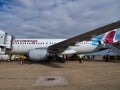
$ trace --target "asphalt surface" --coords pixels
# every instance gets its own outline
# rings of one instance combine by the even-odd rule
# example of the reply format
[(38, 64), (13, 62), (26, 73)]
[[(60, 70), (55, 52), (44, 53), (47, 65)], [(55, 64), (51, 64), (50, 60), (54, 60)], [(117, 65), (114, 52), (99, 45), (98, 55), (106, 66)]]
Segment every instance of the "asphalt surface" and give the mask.
[(0, 90), (120, 90), (120, 62), (106, 62), (99, 60), (95, 61), (95, 60), (91, 61), (85, 61), (82, 63), (77, 62), (79, 61), (68, 61), (65, 63), (54, 62), (48, 63), (32, 63), (26, 62), (22, 65), (21, 66), (19, 62), (0, 62)]

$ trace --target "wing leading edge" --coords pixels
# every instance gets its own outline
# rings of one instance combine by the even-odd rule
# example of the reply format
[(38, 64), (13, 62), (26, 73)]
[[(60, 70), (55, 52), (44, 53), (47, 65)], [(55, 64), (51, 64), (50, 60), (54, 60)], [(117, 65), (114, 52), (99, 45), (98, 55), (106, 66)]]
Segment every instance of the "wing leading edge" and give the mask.
[(101, 27), (90, 31), (79, 35), (71, 38), (58, 43), (53, 45), (48, 48), (48, 52), (51, 53), (61, 53), (62, 52), (69, 46), (75, 45), (76, 42), (79, 42), (85, 40), (90, 40), (91, 39), (93, 35), (99, 35), (114, 29), (120, 28), (120, 21), (118, 21), (113, 23), (112, 23)]

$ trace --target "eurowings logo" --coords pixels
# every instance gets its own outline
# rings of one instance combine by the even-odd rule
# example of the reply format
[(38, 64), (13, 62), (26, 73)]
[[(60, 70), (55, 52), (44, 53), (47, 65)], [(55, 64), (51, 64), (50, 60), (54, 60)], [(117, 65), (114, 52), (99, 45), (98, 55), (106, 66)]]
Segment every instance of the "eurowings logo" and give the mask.
[(37, 40), (15, 40), (15, 42), (37, 42)]

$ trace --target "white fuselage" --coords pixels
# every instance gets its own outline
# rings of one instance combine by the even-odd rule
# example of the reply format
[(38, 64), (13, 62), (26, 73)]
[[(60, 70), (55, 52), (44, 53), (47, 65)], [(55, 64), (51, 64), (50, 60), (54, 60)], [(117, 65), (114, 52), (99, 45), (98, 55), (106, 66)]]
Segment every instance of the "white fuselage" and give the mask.
[[(43, 48), (41, 49), (45, 48), (47, 49), (48, 47), (52, 45), (65, 40), (66, 39), (15, 39), (13, 42), (13, 48), (11, 52), (11, 54), (28, 54), (29, 51), (33, 49), (39, 48)], [(66, 50), (67, 52), (68, 50), (68, 54), (72, 54), (76, 53), (80, 54), (85, 53), (93, 52), (98, 51), (99, 48), (98, 45), (94, 45), (93, 46), (92, 41), (83, 41), (78, 43), (74, 46), (70, 46), (65, 50), (64, 54), (67, 54)], [(73, 52), (74, 50), (74, 53)]]

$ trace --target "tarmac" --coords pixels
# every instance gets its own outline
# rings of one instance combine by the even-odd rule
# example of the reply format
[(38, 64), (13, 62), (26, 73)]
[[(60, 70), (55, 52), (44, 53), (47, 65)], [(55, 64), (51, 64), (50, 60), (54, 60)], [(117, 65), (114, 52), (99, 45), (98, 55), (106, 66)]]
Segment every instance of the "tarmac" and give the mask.
[(120, 62), (107, 62), (100, 60), (93, 60), (91, 61), (83, 61), (83, 63), (79, 63), (79, 61), (68, 61), (65, 63), (54, 62), (34, 63), (25, 62), (24, 64), (20, 65), (20, 62), (0, 62), (0, 90), (120, 90)]

